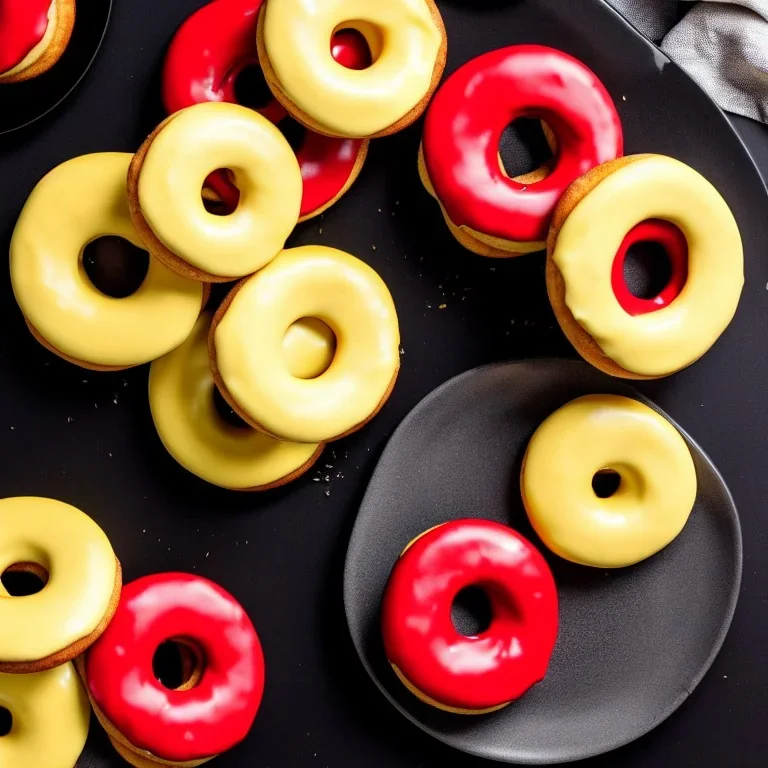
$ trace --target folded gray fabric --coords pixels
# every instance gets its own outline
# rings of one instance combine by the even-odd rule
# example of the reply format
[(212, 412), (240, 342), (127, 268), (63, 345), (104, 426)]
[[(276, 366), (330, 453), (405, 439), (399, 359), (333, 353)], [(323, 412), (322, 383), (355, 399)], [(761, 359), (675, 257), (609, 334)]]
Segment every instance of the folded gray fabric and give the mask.
[(700, 0), (678, 21), (681, 14), (690, 3), (671, 0), (608, 0), (649, 38), (661, 44), (661, 48), (693, 77), (723, 109), (768, 123), (768, 0)]

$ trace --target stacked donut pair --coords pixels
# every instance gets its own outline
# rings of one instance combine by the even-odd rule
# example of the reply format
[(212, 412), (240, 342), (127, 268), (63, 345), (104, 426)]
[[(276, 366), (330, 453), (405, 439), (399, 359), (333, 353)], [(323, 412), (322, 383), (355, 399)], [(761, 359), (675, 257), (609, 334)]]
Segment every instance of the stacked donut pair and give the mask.
[[(89, 730), (90, 702), (118, 752), (137, 768), (183, 763), (197, 765), (233, 747), (247, 735), (259, 709), (264, 687), (264, 660), (258, 636), (244, 610), (229, 593), (206, 579), (188, 574), (172, 573), (143, 577), (123, 587), (121, 567), (104, 532), (83, 512), (57, 500), (27, 497), (0, 500), (0, 576), (24, 572), (38, 578), (38, 591), (27, 594), (0, 585), (0, 625), (11, 630), (0, 633), (0, 763), (8, 768), (73, 768), (83, 748)], [(158, 653), (170, 644), (177, 644), (180, 661), (177, 679), (167, 683), (157, 678), (153, 665)]]
[[(545, 559), (530, 542), (506, 525), (481, 519), (466, 519), (443, 523), (417, 536), (406, 547), (393, 568), (383, 595), (381, 619), (385, 655), (401, 683), (423, 702), (451, 713), (470, 715), (486, 714), (503, 708), (545, 677), (556, 643), (558, 631), (558, 599), (555, 581)], [(551, 414), (537, 429), (525, 450), (520, 477), (521, 497), (530, 522), (542, 543), (557, 556), (588, 567), (617, 568), (633, 565), (661, 551), (682, 531), (693, 508), (698, 486), (693, 458), (681, 433), (655, 410), (634, 399), (612, 395), (587, 395), (570, 402)], [(459, 632), (451, 616), (456, 597), (469, 588), (483, 591), (490, 607), (490, 620), (479, 631)]]
[[(670, 157), (646, 154), (623, 156), (623, 136), (619, 116), (607, 89), (589, 69), (569, 55), (544, 46), (523, 45), (488, 52), (460, 67), (438, 90), (427, 112), (418, 167), (427, 191), (438, 200), (451, 232), (465, 248), (485, 256), (504, 258), (547, 249), (546, 282), (551, 305), (564, 332), (583, 358), (610, 375), (637, 379), (667, 376), (693, 363), (715, 343), (735, 314), (743, 285), (743, 251), (738, 227), (729, 207), (714, 187), (695, 170)], [(531, 174), (509, 178), (498, 153), (503, 132), (514, 120), (524, 117), (541, 119), (554, 157)], [(668, 274), (662, 286), (646, 296), (633, 294), (624, 277), (629, 250), (639, 243), (654, 243), (664, 251)]]

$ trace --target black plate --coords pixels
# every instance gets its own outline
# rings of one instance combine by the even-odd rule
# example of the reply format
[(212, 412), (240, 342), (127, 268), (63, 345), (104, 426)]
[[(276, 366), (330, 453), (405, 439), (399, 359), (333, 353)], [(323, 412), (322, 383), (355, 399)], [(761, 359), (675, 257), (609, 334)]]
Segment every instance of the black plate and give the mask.
[[(388, 405), (367, 428), (327, 451), (315, 472), (287, 488), (261, 495), (239, 495), (209, 487), (180, 468), (165, 452), (152, 427), (146, 395), (147, 367), (116, 375), (83, 373), (48, 354), (31, 338), (14, 301), (6, 268), (0, 274), (0, 495), (45, 494), (73, 503), (95, 517), (113, 541), (129, 580), (154, 571), (177, 569), (201, 573), (219, 582), (241, 600), (261, 634), (268, 666), (265, 700), (253, 731), (242, 746), (212, 763), (217, 768), (362, 768), (434, 768), (448, 764), (474, 768), (487, 763), (454, 752), (414, 727), (385, 701), (360, 665), (349, 637), (342, 602), (342, 570), (350, 532), (378, 454), (397, 424), (426, 394), (456, 374), (492, 361), (571, 354), (548, 305), (540, 256), (502, 262), (473, 257), (454, 243), (433, 200), (422, 190), (416, 170), (420, 124), (401, 134), (373, 142), (365, 169), (350, 193), (319, 220), (301, 225), (291, 243), (318, 242), (344, 248), (371, 263), (390, 286), (400, 315), (404, 353), (400, 378)], [(718, 768), (733, 765), (734, 744), (744, 753), (738, 768), (762, 768), (768, 741), (768, 666), (765, 661), (768, 615), (764, 604), (768, 546), (764, 523), (768, 476), (764, 466), (768, 413), (762, 406), (768, 374), (768, 257), (765, 190), (752, 162), (724, 116), (694, 83), (599, 0), (440, 0), (450, 37), (448, 72), (482, 51), (510, 43), (545, 42), (582, 57), (610, 86), (624, 121), (628, 151), (666, 151), (694, 165), (719, 187), (735, 212), (746, 246), (747, 285), (738, 314), (725, 335), (704, 358), (676, 377), (639, 387), (696, 436), (728, 480), (740, 510), (748, 568), (733, 628), (714, 667), (677, 717), (596, 768), (651, 768), (672, 765)], [(127, 0), (114, 4), (107, 49), (59, 118), (35, 126), (34, 141), (0, 143), (0, 242), (6, 249), (18, 212), (35, 183), (56, 164), (86, 151), (135, 150), (161, 118), (159, 77), (166, 46), (183, 19), (206, 0)], [(125, 768), (96, 724), (80, 768)]]
[(102, 43), (111, 14), (112, 0), (77, 0), (75, 22), (70, 42), (59, 60), (49, 71), (34, 79), (16, 84), (0, 84), (0, 135), (26, 126), (42, 117), (55, 108), (76, 88), (91, 65)]
[[(345, 571), (344, 600), (352, 638), (364, 666), (386, 697), (407, 717), (431, 735), (460, 750), (491, 759), (513, 763), (546, 764), (577, 760), (612, 750), (643, 735), (670, 715), (696, 687), (721, 647), (735, 610), (742, 569), (741, 533), (734, 503), (720, 474), (698, 445), (683, 431), (694, 458), (699, 483), (695, 506), (682, 533), (658, 555), (632, 567), (608, 571), (571, 564), (549, 553), (530, 527), (519, 493), (520, 468), (526, 445), (538, 425), (557, 408), (586, 393), (613, 393), (639, 397), (633, 389), (575, 361), (543, 360), (486, 366), (455, 377), (424, 399), (406, 418), (392, 436), (373, 475), (352, 534)], [(447, 521), (467, 517), (489, 518), (518, 529), (545, 554), (555, 574), (560, 602), (560, 634), (546, 679), (517, 702), (497, 713), (480, 717), (451, 715), (419, 702), (396, 678), (384, 656), (381, 642), (379, 605), (390, 571), (405, 546), (423, 531)]]

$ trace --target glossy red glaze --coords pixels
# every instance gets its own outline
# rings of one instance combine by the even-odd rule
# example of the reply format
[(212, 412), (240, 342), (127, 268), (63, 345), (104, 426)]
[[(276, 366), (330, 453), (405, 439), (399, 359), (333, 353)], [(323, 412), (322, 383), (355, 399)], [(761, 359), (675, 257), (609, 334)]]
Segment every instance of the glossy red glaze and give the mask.
[(53, 0), (0, 0), (0, 74), (7, 72), (17, 66), (44, 38), (48, 25), (48, 13)]
[[(452, 222), (503, 239), (518, 242), (545, 241), (554, 208), (569, 185), (596, 165), (622, 156), (623, 138), (620, 120), (610, 96), (598, 78), (578, 60), (551, 48), (534, 45), (507, 47), (481, 55), (458, 69), (440, 88), (427, 111), (423, 140), (424, 159), (433, 186)], [(534, 184), (522, 184), (507, 177), (501, 170), (498, 155), (500, 140), (505, 129), (520, 116), (544, 119), (557, 137), (558, 149), (555, 166), (546, 178)]]
[[(140, 578), (124, 587), (116, 614), (107, 629), (89, 651), (86, 658), (87, 685), (95, 703), (108, 719), (133, 745), (167, 761), (184, 762), (207, 758), (228, 750), (246, 736), (258, 711), (264, 688), (264, 662), (260, 642), (251, 622), (238, 602), (222, 588), (203, 578), (184, 573), (167, 573)], [(205, 657), (205, 668), (200, 682), (189, 691), (168, 690), (154, 677), (152, 665), (154, 653), (163, 642), (175, 638), (187, 638), (199, 645)]]
[[(209, 101), (222, 101), (237, 103), (235, 80), (246, 67), (258, 65), (256, 42), (257, 17), (264, 0), (217, 0), (200, 9), (187, 19), (176, 34), (168, 50), (163, 75), (163, 97), (166, 110), (170, 114), (194, 104)], [(304, 181), (304, 191), (300, 215), (305, 217), (332, 201), (345, 187), (355, 167), (363, 142), (359, 140), (329, 138), (307, 131), (305, 140), (296, 152)], [(332, 52), (337, 61), (350, 68), (363, 69), (371, 64), (370, 52), (364, 37), (357, 30), (340, 30), (331, 40)], [(234, 210), (240, 195), (223, 174), (215, 174), (205, 181), (218, 195), (228, 211)], [(276, 125), (288, 116), (277, 100), (271, 99), (259, 112)]]
[[(544, 677), (558, 634), (558, 599), (553, 577), (544, 558), (530, 543), (510, 528), (491, 521), (473, 519), (450, 522), (432, 530), (413, 543), (394, 566), (383, 597), (382, 626), (386, 656), (416, 688), (443, 705), (461, 709), (484, 710), (515, 700)], [(476, 637), (468, 637), (458, 634), (451, 619), (451, 609), (458, 592), (469, 586), (481, 586), (490, 598), (493, 616), (489, 629)]]
[[(669, 305), (682, 291), (687, 280), (688, 270), (688, 247), (686, 238), (680, 229), (673, 224), (664, 220), (650, 219), (635, 226), (625, 237), (617, 253), (612, 266), (612, 287), (619, 303), (628, 314), (635, 316), (655, 311)], [(625, 259), (630, 248), (639, 242), (654, 242), (660, 244), (665, 250), (670, 262), (671, 274), (668, 283), (658, 295), (650, 299), (638, 298), (631, 293), (624, 278)]]

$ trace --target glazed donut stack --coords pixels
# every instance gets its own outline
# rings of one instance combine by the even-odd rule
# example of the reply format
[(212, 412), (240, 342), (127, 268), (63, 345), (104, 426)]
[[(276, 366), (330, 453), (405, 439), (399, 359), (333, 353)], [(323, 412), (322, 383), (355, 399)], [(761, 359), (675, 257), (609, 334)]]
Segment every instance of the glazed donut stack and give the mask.
[[(11, 595), (0, 582), (0, 625), (13, 628), (0, 634), (0, 708), (10, 716), (9, 733), (0, 738), (0, 761), (4, 765), (74, 768), (88, 735), (91, 705), (120, 756), (138, 768), (183, 764), (198, 765), (237, 745), (248, 733), (259, 709), (264, 689), (264, 658), (257, 633), (240, 604), (225, 590), (204, 578), (179, 572), (146, 576), (123, 587), (121, 567), (104, 532), (79, 509), (52, 499), (28, 497), (0, 499), (0, 575), (24, 572), (38, 577), (40, 590), (23, 596)], [(175, 643), (180, 661), (178, 680), (162, 683), (153, 668), (157, 652)]]

